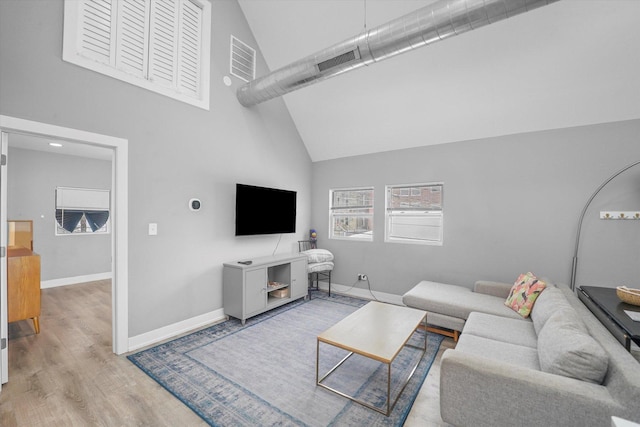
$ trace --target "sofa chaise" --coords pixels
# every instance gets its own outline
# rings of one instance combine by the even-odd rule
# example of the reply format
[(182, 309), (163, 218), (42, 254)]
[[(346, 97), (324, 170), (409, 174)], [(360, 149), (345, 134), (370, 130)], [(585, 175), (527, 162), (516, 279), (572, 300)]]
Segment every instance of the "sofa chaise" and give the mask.
[(512, 285), (494, 282), (477, 282), (473, 291), (464, 287), (433, 282), (421, 282), (402, 298), (406, 305), (426, 310), (428, 324), (461, 332), (455, 348), (446, 350), (442, 357), (440, 376), (440, 407), (442, 420), (457, 426), (609, 426), (613, 416), (640, 423), (640, 364), (602, 325), (567, 286), (548, 283), (535, 302), (529, 316), (525, 318), (504, 304)]
[(429, 281), (422, 281), (403, 295), (403, 304), (426, 311), (429, 330), (453, 337), (456, 342), (460, 332), (463, 328), (467, 318), (473, 312), (479, 312), (517, 319), (523, 318), (503, 303), (513, 284), (489, 281), (476, 281), (473, 290), (466, 287)]

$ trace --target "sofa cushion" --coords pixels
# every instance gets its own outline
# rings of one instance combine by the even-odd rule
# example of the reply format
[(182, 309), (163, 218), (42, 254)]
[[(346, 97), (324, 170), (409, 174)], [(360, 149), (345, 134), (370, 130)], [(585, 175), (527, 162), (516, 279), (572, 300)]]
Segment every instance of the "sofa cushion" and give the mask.
[(544, 291), (538, 297), (530, 315), (532, 321), (537, 334), (539, 335), (543, 327), (549, 318), (554, 314), (558, 312), (563, 312), (568, 316), (573, 316), (577, 321), (582, 329), (586, 331), (584, 325), (575, 311), (561, 290), (557, 286), (552, 284), (547, 286)]
[(504, 305), (504, 298), (473, 292), (468, 288), (462, 286), (426, 281), (422, 281), (403, 295), (403, 304), (433, 313), (439, 313), (466, 320), (471, 312), (475, 311), (507, 317), (521, 319), (523, 318)]
[(463, 333), (457, 343), (455, 350), (475, 356), (480, 356), (492, 359), (502, 363), (505, 363), (539, 371), (540, 367), (537, 350), (533, 348), (495, 340), (470, 334)]
[(479, 280), (475, 282), (473, 290), (475, 292), (491, 295), (505, 299), (509, 294), (513, 284), (491, 281)]
[(563, 310), (554, 314), (547, 320), (538, 337), (538, 354), (541, 369), (546, 372), (595, 383), (601, 384), (607, 372), (608, 366), (608, 355), (599, 343), (585, 331), (584, 326), (575, 321), (571, 313)]
[(540, 280), (530, 272), (520, 275), (514, 284), (505, 302), (505, 305), (511, 308), (523, 317), (528, 317), (537, 298), (546, 287), (546, 283)]
[(514, 319), (477, 312), (473, 312), (469, 316), (463, 330), (463, 334), (468, 334), (513, 344), (521, 345), (535, 349), (537, 348), (537, 336), (532, 323), (521, 319)]

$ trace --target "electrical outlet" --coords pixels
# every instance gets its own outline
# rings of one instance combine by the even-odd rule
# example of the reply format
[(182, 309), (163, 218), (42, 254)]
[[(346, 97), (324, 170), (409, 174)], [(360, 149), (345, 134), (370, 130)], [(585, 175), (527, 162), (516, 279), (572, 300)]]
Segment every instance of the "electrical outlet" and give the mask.
[(358, 280), (361, 281), (367, 281), (368, 279), (366, 274), (358, 274)]

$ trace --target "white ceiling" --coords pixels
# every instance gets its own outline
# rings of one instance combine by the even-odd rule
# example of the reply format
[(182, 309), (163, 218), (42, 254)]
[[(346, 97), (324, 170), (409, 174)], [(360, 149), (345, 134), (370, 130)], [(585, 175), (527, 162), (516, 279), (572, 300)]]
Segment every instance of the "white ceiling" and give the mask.
[[(316, 84), (285, 95), (284, 100), (313, 161), (405, 148), (534, 131), (640, 118), (640, 0), (563, 0), (550, 5)], [(365, 21), (365, 0), (238, 0), (269, 67), (274, 70), (362, 32)], [(366, 25), (370, 29), (433, 2), (428, 0), (366, 0)]]
[[(94, 146), (83, 143), (78, 143), (62, 140), (52, 139), (29, 135), (14, 133), (9, 134), (9, 147), (46, 152), (64, 155), (69, 155), (102, 160), (111, 160), (113, 150), (107, 148)], [(61, 147), (51, 146), (50, 143), (54, 143), (61, 144)]]

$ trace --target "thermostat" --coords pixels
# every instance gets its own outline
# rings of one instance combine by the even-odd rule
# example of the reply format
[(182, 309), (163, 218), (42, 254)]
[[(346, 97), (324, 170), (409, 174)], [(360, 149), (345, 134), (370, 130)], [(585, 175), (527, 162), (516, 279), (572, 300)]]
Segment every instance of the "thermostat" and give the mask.
[(192, 211), (196, 211), (200, 210), (201, 206), (201, 201), (198, 199), (194, 198), (189, 200), (189, 209)]

